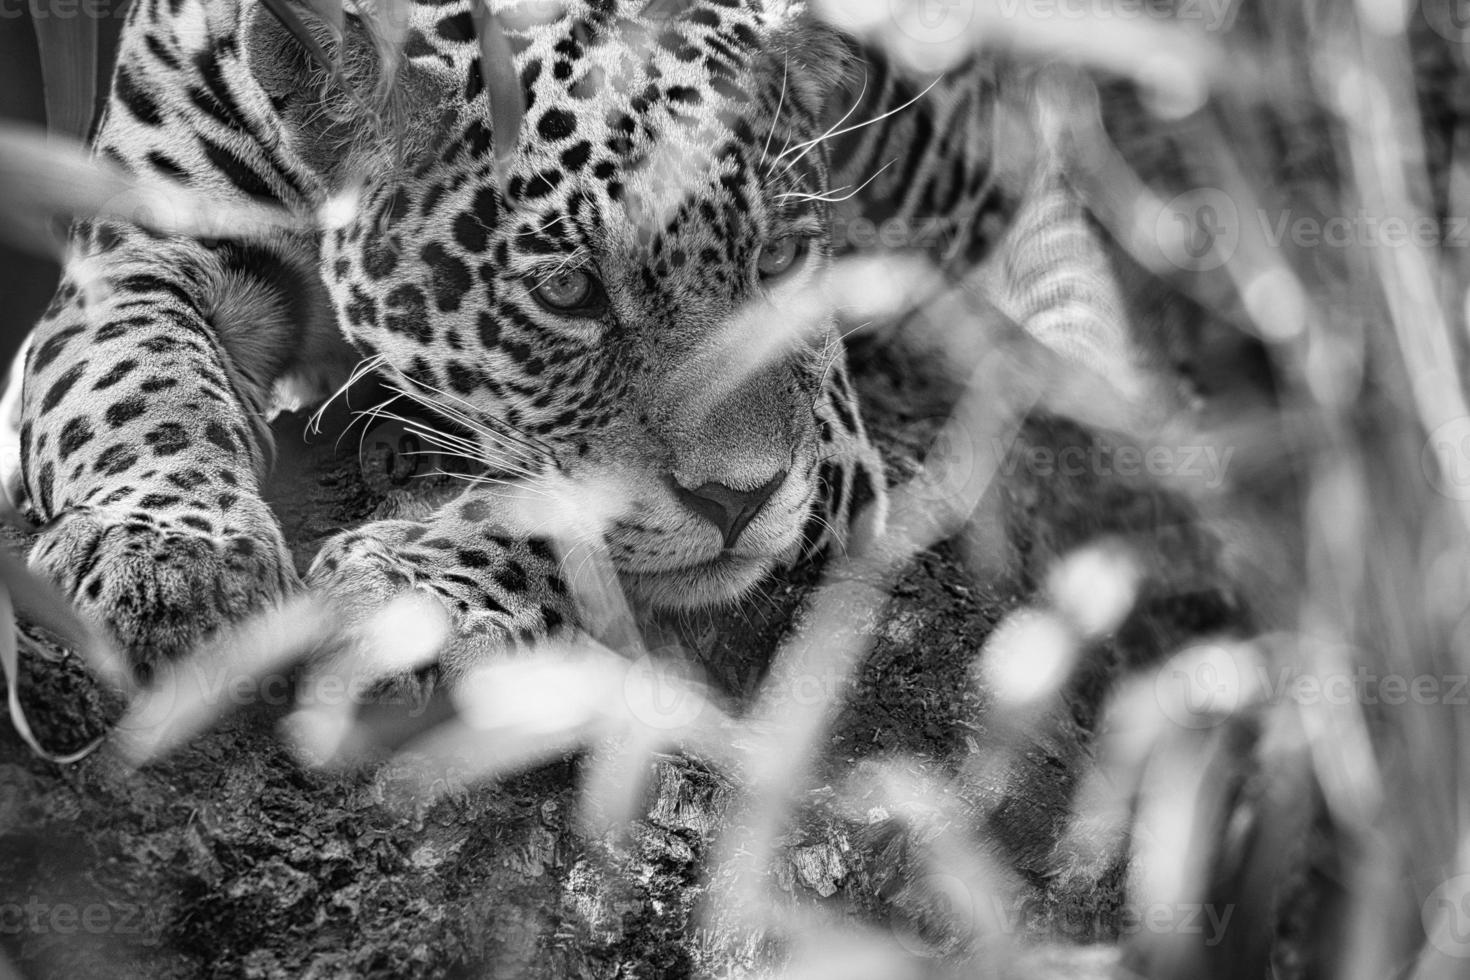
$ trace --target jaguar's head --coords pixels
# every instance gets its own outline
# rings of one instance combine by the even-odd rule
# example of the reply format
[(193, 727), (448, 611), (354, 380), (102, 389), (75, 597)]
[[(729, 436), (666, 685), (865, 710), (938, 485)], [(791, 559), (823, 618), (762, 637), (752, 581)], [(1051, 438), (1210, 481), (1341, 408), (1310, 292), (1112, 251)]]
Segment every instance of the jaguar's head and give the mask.
[(377, 356), (402, 388), (451, 407), (487, 470), (513, 475), (550, 470), (589, 490), (610, 518), (604, 534), (625, 584), (656, 606), (704, 605), (737, 596), (800, 551), (824, 485), (822, 465), (853, 432), (823, 421), (824, 382), (845, 369), (829, 306), (815, 299), (830, 253), (827, 175), (821, 142), (824, 101), (843, 71), (846, 49), (837, 37), (809, 24), (796, 6), (715, 0), (670, 5), (676, 13), (646, 15), (647, 1), (549, 0), (503, 7), (502, 17), (526, 111), (509, 168), (497, 173), (493, 99), (506, 97), (483, 84), (474, 21), (466, 3), (417, 7), (399, 75), (410, 101), (411, 150), (396, 169), (384, 158), (367, 169), (353, 222), (324, 241), (323, 269), (343, 327), (365, 355)]

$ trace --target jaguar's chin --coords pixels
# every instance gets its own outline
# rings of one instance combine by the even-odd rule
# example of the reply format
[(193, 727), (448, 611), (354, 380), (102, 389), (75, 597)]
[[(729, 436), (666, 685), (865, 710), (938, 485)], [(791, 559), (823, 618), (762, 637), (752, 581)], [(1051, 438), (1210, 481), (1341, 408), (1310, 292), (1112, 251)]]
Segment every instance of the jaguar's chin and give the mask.
[(694, 565), (666, 570), (623, 574), (623, 583), (631, 597), (648, 608), (665, 611), (678, 611), (722, 606), (736, 602), (746, 595), (780, 563), (775, 557), (754, 557), (722, 555), (711, 560)]

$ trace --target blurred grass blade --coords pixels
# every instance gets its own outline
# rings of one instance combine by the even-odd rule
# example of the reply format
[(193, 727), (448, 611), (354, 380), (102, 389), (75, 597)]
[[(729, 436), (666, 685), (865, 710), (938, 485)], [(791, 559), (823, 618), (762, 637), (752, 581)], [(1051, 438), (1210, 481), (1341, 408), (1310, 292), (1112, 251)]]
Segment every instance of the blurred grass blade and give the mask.
[(75, 615), (68, 603), (48, 585), (40, 580), (17, 558), (7, 552), (0, 551), (0, 579), (7, 593), (26, 616), (67, 644), (84, 644), (92, 633)]
[(611, 481), (592, 479), (571, 480), (559, 474), (550, 474), (518, 487), (496, 488), (494, 494), (502, 525), (523, 534), (550, 538), (577, 608), (579, 627), (609, 648), (633, 655), (643, 651), (643, 638), (615, 572), (604, 539), (607, 529), (629, 509), (628, 492)]
[[(285, 669), (330, 642), (338, 628), (337, 616), (312, 596), (301, 596), (228, 629), (180, 662), (161, 666), (153, 686), (137, 699), (117, 726), (117, 740), (124, 760), (138, 767), (163, 757), (247, 699), (241, 688), (264, 680), (272, 672)], [(258, 695), (265, 691), (263, 682), (255, 688)]]
[(488, 0), (474, 0), (472, 8), (480, 49), (481, 70), (490, 103), (497, 179), (501, 193), (508, 198), (510, 194), (509, 179), (525, 114), (524, 99), (520, 81), (514, 66), (514, 54), (502, 23), (489, 6)]
[(380, 62), (377, 94), (380, 99), (387, 96), (397, 75), (402, 59), (413, 8), (413, 0), (382, 0), (374, 6), (371, 32)]
[(623, 592), (607, 548), (601, 542), (584, 537), (568, 539), (553, 539), (563, 568), (568, 570), (568, 585), (582, 620), (596, 639), (610, 648), (629, 655), (641, 653), (644, 647), (643, 638)]
[(315, 16), (331, 31), (334, 41), (340, 43), (344, 37), (345, 13), (341, 0), (305, 0)]
[[(820, 287), (774, 297), (757, 297), (740, 306), (733, 318), (679, 366), (670, 387), (680, 392), (682, 410), (696, 420), (728, 408), (728, 399), (752, 378), (780, 363), (793, 350), (822, 341), (835, 298), (840, 298), (843, 318), (851, 322), (874, 322), (933, 298), (945, 284), (929, 263), (894, 254), (843, 259), (833, 264)], [(650, 223), (651, 230), (664, 226), (662, 219)]]
[(17, 625), (9, 593), (0, 587), (0, 671), (7, 686), (7, 701), (10, 720), (17, 733), (36, 755), (52, 763), (69, 764), (79, 761), (95, 750), (102, 741), (100, 737), (75, 752), (57, 755), (43, 747), (30, 728), (19, 695), (19, 663), (17, 643)]
[(451, 783), (472, 783), (501, 779), (582, 749), (602, 738), (623, 740), (623, 756), (598, 761), (599, 765), (611, 764), (635, 786), (609, 787), (607, 773), (589, 782), (585, 796), (596, 815), (615, 823), (627, 815), (657, 752), (674, 747), (713, 745), (730, 726), (729, 717), (706, 699), (701, 688), (619, 656), (593, 643), (574, 647), (543, 647), (520, 659), (489, 663), (466, 674), (449, 690), (459, 717), (409, 744), (402, 756), (416, 770), (421, 794), (435, 795)]
[(585, 775), (582, 780), (577, 820), (582, 833), (590, 838), (625, 830), (638, 815), (638, 808), (647, 787), (655, 758), (656, 743), (650, 728), (630, 733), (626, 738), (609, 738), (596, 745), (590, 753)]
[(89, 136), (97, 84), (98, 40), (97, 18), (85, 15), (79, 16), (39, 16), (31, 18), (41, 63), (48, 130), (53, 134), (84, 140)]
[(47, 236), (58, 218), (116, 218), (163, 234), (222, 239), (249, 238), (302, 227), (306, 223), (280, 208), (255, 202), (227, 203), (180, 185), (154, 179), (141, 180), (102, 159), (93, 159), (82, 144), (59, 137), (50, 140), (34, 126), (0, 122), (0, 233), (21, 248), (52, 256), (36, 236)]
[(1200, 105), (1213, 83), (1245, 86), (1251, 81), (1230, 72), (1229, 63), (1210, 32), (1233, 23), (1233, 3), (1192, 25), (1158, 18), (1106, 15), (1106, 8), (1087, 5), (1068, 16), (1057, 16), (1054, 7), (996, 0), (961, 3), (930, 4), (927, 0), (893, 0), (887, 3), (854, 3), (843, 0), (817, 0), (812, 6), (816, 15), (838, 28), (862, 36), (882, 47), (905, 67), (928, 75), (947, 71), (978, 51), (1013, 50), (1039, 60), (1051, 58), (1131, 77), (1149, 90), (1170, 94), (1178, 104)]
[[(320, 67), (352, 102), (365, 112), (372, 112), (342, 72), (339, 59), (333, 58), (320, 44), (288, 0), (261, 0), (264, 6), (292, 35), (307, 53), (308, 57)], [(340, 39), (346, 17), (339, 4), (331, 0), (310, 0), (309, 6)], [(334, 13), (328, 8), (336, 8)]]
[[(372, 691), (384, 680), (415, 675), (434, 662), (451, 633), (451, 624), (445, 607), (426, 592), (411, 591), (400, 595), (362, 621), (353, 620), (351, 610), (343, 610), (343, 633), (331, 654), (318, 657), (297, 684), (297, 696), (302, 705), (281, 723), (283, 736), (302, 763), (323, 768), (366, 751), (368, 746), (399, 739), (402, 734), (388, 730), (405, 728), (394, 712), (385, 712), (381, 718), (363, 717), (362, 707), (373, 702)], [(420, 719), (412, 717), (406, 727), (411, 731)]]
[[(801, 629), (781, 645), (749, 715), (752, 727), (762, 733), (746, 754), (751, 793), (745, 821), (727, 834), (720, 846), (736, 877), (735, 894), (753, 903), (766, 858), (774, 853), (790, 803), (792, 787), (799, 786), (816, 755), (821, 736), (847, 694), (847, 689), (876, 640), (855, 610), (883, 608), (889, 584), (912, 557), (954, 533), (973, 512), (993, 480), (1001, 471), (1002, 455), (1014, 440), (1024, 416), (1042, 393), (1036, 370), (1016, 371), (1016, 351), (988, 350), (971, 374), (970, 382), (944, 429), (943, 445), (954, 446), (963, 459), (958, 465), (927, 458), (921, 473), (892, 491), (892, 508), (886, 532), (871, 548), (856, 556), (845, 556), (829, 565)], [(823, 677), (819, 693), (797, 700), (785, 693), (800, 688), (802, 677)]]
[(564, 756), (607, 733), (607, 707), (616, 696), (615, 678), (609, 667), (619, 659), (600, 649), (562, 650), (543, 649), (524, 659), (487, 664), (466, 675), (450, 692), (459, 717), (409, 744), (402, 758), (410, 760), (419, 780), (417, 794), (427, 802), (452, 783), (470, 784), (501, 779)]
[(77, 616), (70, 604), (49, 584), (30, 571), (20, 559), (4, 550), (0, 550), (0, 583), (6, 594), (8, 604), (12, 604), (31, 623), (46, 630), (59, 642), (79, 654), (88, 665), (104, 679), (125, 689), (131, 688), (131, 674), (121, 656), (101, 634)]
[[(341, 80), (337, 62), (322, 47), (288, 0), (261, 0), (266, 9), (288, 30), (318, 67), (332, 75), (335, 82)], [(313, 12), (320, 14), (319, 8), (335, 6), (331, 0), (313, 0), (308, 5)], [(340, 16), (337, 20), (340, 35)], [(322, 18), (330, 25), (332, 21)]]

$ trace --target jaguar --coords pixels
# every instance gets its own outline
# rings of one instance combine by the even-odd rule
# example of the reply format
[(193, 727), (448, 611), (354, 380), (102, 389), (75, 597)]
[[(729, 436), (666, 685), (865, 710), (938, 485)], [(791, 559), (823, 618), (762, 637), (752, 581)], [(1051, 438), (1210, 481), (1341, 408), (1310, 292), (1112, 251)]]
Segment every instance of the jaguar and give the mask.
[[(807, 302), (852, 243), (832, 230), (855, 219), (946, 226), (925, 239), (943, 268), (960, 268), (1000, 248), (1014, 316), (1038, 336), (1084, 359), (1111, 349), (1113, 325), (1084, 311), (1107, 308), (1106, 276), (1060, 276), (1054, 247), (1090, 235), (1064, 180), (1049, 170), (995, 167), (1001, 81), (979, 58), (933, 79), (895, 63), (876, 46), (826, 23), (798, 2), (707, 0), (678, 4), (575, 0), (478, 8), (465, 0), (350, 6), (339, 29), (298, 12), (341, 70), (328, 71), (272, 5), (254, 0), (138, 0), (129, 13), (94, 150), (125, 171), (230, 202), (267, 202), (303, 219), (301, 226), (245, 239), (180, 238), (114, 218), (78, 222), (58, 294), (29, 337), (7, 408), (19, 456), (10, 491), (39, 530), (28, 560), (142, 663), (181, 656), (212, 633), (304, 588), (333, 600), (353, 623), (411, 591), (439, 602), (453, 627), (438, 668), (450, 678), (492, 651), (567, 635), (581, 624), (568, 516), (640, 608), (685, 610), (736, 601), (776, 568), (873, 539), (885, 520), (885, 478), (850, 381), (835, 297)], [(379, 520), (340, 532), (300, 575), (261, 490), (273, 456), (268, 420), (281, 408), (319, 401), (365, 370), (434, 416), (443, 447), (474, 464), (462, 490), (428, 518)], [(487, 72), (484, 18), (494, 16), (506, 49)]]

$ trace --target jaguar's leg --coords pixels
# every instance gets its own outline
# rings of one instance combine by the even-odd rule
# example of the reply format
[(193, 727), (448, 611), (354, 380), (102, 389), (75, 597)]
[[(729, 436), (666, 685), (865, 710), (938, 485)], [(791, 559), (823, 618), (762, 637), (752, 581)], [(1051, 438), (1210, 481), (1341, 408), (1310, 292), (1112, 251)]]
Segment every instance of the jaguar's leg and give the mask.
[(288, 318), (241, 268), (232, 267), (229, 250), (208, 250), (192, 242), (154, 238), (130, 227), (102, 226), (78, 235), (81, 258), (73, 262), (55, 301), (32, 335), (25, 374), (19, 441), (24, 494), (33, 518), (42, 526), (29, 561), (110, 632), (140, 662), (179, 655), (220, 625), (250, 613), (291, 587), (294, 575), (278, 524), (261, 498), (260, 485), (270, 450), (264, 416), (277, 363), (243, 356), (227, 342), (242, 313), (253, 317), (254, 340), (274, 358), (290, 347)]
[(336, 603), (350, 629), (401, 596), (417, 592), (438, 602), (449, 615), (452, 636), (436, 661), (440, 676), (452, 681), (488, 653), (571, 635), (577, 626), (572, 597), (555, 551), (547, 539), (508, 534), (489, 518), (504, 506), (484, 491), (473, 490), (424, 521), (387, 519), (341, 534), (321, 550), (307, 575), (310, 588)]

